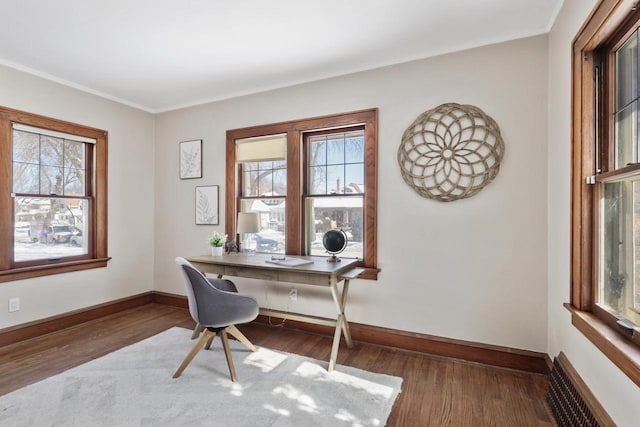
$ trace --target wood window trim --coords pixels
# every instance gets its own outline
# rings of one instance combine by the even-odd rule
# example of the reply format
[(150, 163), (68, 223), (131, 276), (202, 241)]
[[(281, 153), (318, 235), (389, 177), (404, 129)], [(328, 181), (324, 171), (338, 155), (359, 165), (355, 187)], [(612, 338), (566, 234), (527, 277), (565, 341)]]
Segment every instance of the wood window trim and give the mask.
[(594, 314), (590, 312), (577, 309), (570, 304), (565, 304), (565, 306), (571, 313), (571, 320), (573, 325), (606, 356), (637, 385), (640, 386), (640, 349), (622, 336), (617, 330), (613, 328)]
[[(636, 6), (637, 0), (601, 0), (595, 7), (575, 37), (572, 52), (572, 159), (571, 182), (571, 283), (570, 304), (564, 304), (572, 315), (572, 324), (636, 384), (640, 386), (640, 349), (624, 337), (618, 327), (607, 318), (602, 309), (595, 304), (597, 288), (595, 280), (597, 276), (597, 264), (594, 248), (598, 243), (595, 225), (598, 217), (593, 203), (597, 196), (597, 185), (587, 184), (587, 179), (595, 175), (596, 141), (597, 121), (602, 119), (596, 108), (596, 92), (594, 82), (594, 67), (597, 60), (596, 50), (605, 46), (608, 41), (621, 33), (629, 30), (626, 24), (637, 15)], [(601, 159), (608, 160), (611, 153), (600, 153)], [(605, 67), (608, 61), (604, 58)]]
[(238, 207), (238, 170), (236, 162), (235, 140), (277, 134), (287, 134), (287, 193), (286, 214), (288, 230), (297, 230), (297, 233), (287, 233), (286, 238), (287, 252), (292, 255), (304, 254), (303, 228), (302, 189), (303, 181), (301, 138), (303, 133), (325, 129), (347, 127), (365, 124), (365, 167), (364, 228), (365, 241), (364, 256), (364, 265), (365, 271), (359, 278), (376, 280), (379, 270), (377, 266), (377, 163), (378, 109), (370, 109), (352, 112), (236, 129), (226, 131), (226, 158), (225, 207), (226, 225), (225, 232), (231, 236), (235, 236)]
[[(12, 261), (13, 227), (1, 227), (0, 232), (0, 265), (0, 283), (5, 282), (95, 268), (105, 267), (110, 259), (107, 254), (107, 181), (108, 135), (106, 131), (0, 106), (0, 140), (4, 143), (12, 140), (12, 123), (18, 123), (65, 133), (81, 135), (95, 139), (96, 143), (93, 149), (94, 160), (93, 203), (89, 241), (89, 259), (65, 260), (32, 266), (14, 267)], [(11, 150), (0, 149), (0, 218), (13, 218), (11, 162), (12, 158)]]

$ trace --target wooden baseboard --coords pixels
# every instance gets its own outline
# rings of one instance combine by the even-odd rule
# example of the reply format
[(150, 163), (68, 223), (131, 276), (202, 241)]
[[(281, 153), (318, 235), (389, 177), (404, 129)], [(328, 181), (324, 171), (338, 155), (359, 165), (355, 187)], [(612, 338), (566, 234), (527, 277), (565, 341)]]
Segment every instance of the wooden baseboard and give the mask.
[[(452, 339), (349, 322), (353, 340), (366, 343), (454, 358), (495, 366), (548, 375), (553, 364), (548, 355), (543, 353)], [(329, 336), (333, 336), (334, 328), (302, 322), (288, 320), (283, 324), (286, 327)], [(154, 292), (154, 302), (184, 308), (188, 307), (187, 297), (159, 292)], [(274, 323), (278, 324), (282, 323), (282, 319), (270, 318), (260, 315), (255, 322), (266, 324)]]
[(153, 291), (152, 294), (153, 302), (156, 303), (175, 307), (180, 308), (188, 309), (188, 301), (186, 296), (177, 295), (163, 292), (159, 291)]
[(6, 328), (0, 330), (0, 347), (33, 338), (74, 326), (120, 312), (124, 310), (141, 306), (153, 302), (153, 292), (148, 292), (105, 303), (38, 320)]
[[(364, 343), (384, 346), (440, 356), (453, 358), (500, 367), (519, 370), (547, 375), (550, 371), (548, 362), (549, 358), (546, 354), (536, 352), (452, 339), (362, 324), (349, 322), (352, 339)], [(326, 335), (333, 336), (334, 328), (288, 320), (284, 323), (285, 327)], [(257, 322), (267, 324), (281, 324), (283, 319), (270, 318), (263, 316), (258, 316)]]
[[(495, 366), (543, 374), (550, 373), (551, 360), (546, 354), (524, 350), (432, 336), (350, 322), (350, 328), (353, 339), (360, 342), (454, 358)], [(24, 324), (0, 330), (0, 347), (77, 325), (128, 309), (151, 303), (156, 303), (186, 309), (188, 308), (187, 297), (168, 293), (156, 291), (137, 295)], [(334, 329), (330, 327), (289, 320), (285, 322), (285, 327), (329, 336), (333, 336)], [(255, 322), (269, 324), (270, 319), (259, 315)], [(281, 323), (282, 319), (271, 318), (271, 322)]]

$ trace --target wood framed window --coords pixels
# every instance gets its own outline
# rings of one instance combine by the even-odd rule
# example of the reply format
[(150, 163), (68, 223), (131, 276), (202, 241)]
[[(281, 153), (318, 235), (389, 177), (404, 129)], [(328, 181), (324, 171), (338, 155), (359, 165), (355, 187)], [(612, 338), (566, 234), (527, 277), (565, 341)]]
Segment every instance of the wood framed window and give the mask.
[(636, 1), (618, 0), (603, 0), (596, 7), (574, 40), (572, 81), (573, 97), (572, 109), (573, 123), (572, 135), (571, 298), (572, 323), (639, 386), (640, 382), (640, 146), (639, 38), (640, 14), (636, 9)]
[(6, 108), (0, 106), (0, 166), (5, 173), (0, 185), (0, 282), (106, 266), (107, 260), (107, 191), (107, 135), (105, 131)]
[(333, 228), (342, 228), (347, 234), (350, 244), (341, 256), (362, 259), (366, 272), (360, 277), (377, 278), (377, 109), (264, 125), (226, 131), (226, 233), (234, 237), (237, 232), (238, 212), (260, 212), (260, 232), (253, 235), (251, 240), (241, 239), (257, 252), (283, 253), (294, 255), (326, 255), (320, 242), (323, 232)]
[(363, 218), (366, 189), (364, 175), (365, 165), (365, 129), (363, 125), (347, 128), (305, 133), (303, 139), (304, 156), (303, 197), (305, 233), (305, 254), (318, 256), (327, 255), (321, 243), (322, 235), (329, 230), (338, 228), (346, 232), (349, 244), (341, 256), (364, 259)]

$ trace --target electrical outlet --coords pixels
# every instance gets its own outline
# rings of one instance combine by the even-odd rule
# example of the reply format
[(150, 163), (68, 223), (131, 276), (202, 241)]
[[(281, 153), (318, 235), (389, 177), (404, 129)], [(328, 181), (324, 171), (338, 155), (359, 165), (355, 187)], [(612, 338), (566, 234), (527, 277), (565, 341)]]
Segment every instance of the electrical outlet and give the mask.
[(289, 299), (292, 301), (296, 301), (298, 296), (298, 293), (296, 288), (292, 288), (289, 293)]
[(15, 312), (20, 310), (20, 299), (17, 297), (13, 298), (10, 298), (8, 302), (8, 311), (11, 312)]

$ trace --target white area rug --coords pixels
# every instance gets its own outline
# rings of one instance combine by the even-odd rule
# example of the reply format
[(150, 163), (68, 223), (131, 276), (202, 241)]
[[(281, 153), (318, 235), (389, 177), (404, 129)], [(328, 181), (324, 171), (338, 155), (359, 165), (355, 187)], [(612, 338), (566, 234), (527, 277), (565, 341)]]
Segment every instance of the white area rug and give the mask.
[(384, 426), (401, 386), (403, 379), (338, 365), (333, 373), (326, 372), (327, 362), (261, 348), (254, 354), (236, 341), (230, 341), (238, 377), (238, 383), (231, 382), (221, 345), (217, 336), (210, 351), (201, 350), (179, 379), (171, 379), (172, 375), (195, 342), (190, 339), (191, 331), (181, 328), (173, 328), (157, 335), (37, 383), (0, 397), (0, 425), (33, 427), (50, 426), (75, 426), (79, 427), (102, 426), (244, 426), (248, 427), (267, 426)]

